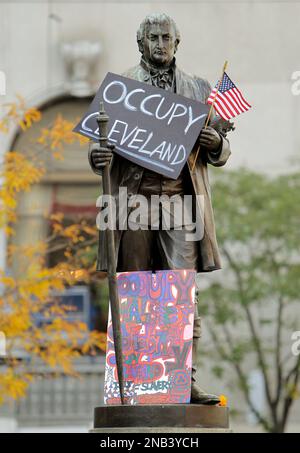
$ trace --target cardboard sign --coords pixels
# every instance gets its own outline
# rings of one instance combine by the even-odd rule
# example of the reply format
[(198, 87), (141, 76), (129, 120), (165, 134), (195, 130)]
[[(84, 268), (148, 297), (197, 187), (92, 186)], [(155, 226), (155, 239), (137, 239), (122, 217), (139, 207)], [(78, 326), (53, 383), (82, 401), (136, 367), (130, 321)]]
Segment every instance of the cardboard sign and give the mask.
[(74, 130), (79, 133), (96, 141), (100, 139), (96, 119), (99, 109), (99, 101), (103, 100), (106, 113), (110, 118), (108, 128), (108, 140), (116, 146), (116, 153), (139, 165), (171, 178), (176, 179), (179, 175), (196, 141), (205, 122), (209, 109), (207, 105), (201, 103), (156, 87), (108, 72), (87, 112)]
[[(127, 404), (171, 404), (190, 403), (192, 354), (192, 344), (194, 313), (195, 271), (189, 270), (167, 270), (158, 272), (144, 271), (119, 273), (117, 277), (119, 293), (123, 351), (124, 395)], [(107, 343), (104, 394), (104, 403), (109, 405), (120, 404), (120, 398), (116, 367), (111, 318), (109, 314), (107, 334)]]

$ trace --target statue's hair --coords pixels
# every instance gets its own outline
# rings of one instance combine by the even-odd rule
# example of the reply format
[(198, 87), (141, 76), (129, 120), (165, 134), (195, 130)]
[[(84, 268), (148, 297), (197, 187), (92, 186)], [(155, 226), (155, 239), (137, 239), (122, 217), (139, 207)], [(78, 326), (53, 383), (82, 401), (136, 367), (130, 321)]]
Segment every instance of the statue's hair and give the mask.
[(176, 40), (178, 45), (181, 39), (179, 30), (175, 22), (171, 17), (164, 13), (152, 13), (148, 15), (147, 15), (140, 25), (140, 26), (137, 32), (137, 40), (139, 49), (142, 54), (143, 52), (143, 41), (145, 34), (147, 26), (154, 24), (159, 24), (166, 23), (172, 25), (174, 29), (175, 33)]

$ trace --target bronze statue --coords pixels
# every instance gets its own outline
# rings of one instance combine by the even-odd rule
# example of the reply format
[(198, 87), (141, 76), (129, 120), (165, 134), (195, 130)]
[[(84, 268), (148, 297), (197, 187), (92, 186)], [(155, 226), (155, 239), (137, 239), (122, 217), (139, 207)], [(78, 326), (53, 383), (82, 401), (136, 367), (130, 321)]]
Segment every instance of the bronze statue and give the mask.
[[(194, 269), (198, 272), (206, 272), (220, 269), (220, 258), (216, 239), (208, 176), (207, 164), (223, 166), (231, 153), (225, 130), (218, 123), (218, 127), (209, 126), (201, 131), (199, 138), (185, 166), (177, 180), (170, 179), (139, 166), (113, 153), (113, 145), (102, 147), (96, 143), (91, 144), (89, 151), (89, 162), (94, 172), (100, 174), (109, 161), (113, 196), (118, 196), (119, 186), (126, 186), (129, 197), (142, 193), (149, 200), (152, 194), (180, 195), (202, 195), (204, 199), (204, 235), (199, 241), (185, 241), (186, 225), (182, 225), (182, 230), (172, 228), (168, 230), (160, 228), (156, 230), (147, 229), (115, 231), (115, 244), (117, 260), (117, 271), (177, 269)], [(123, 75), (199, 101), (205, 103), (211, 91), (211, 87), (207, 81), (201, 78), (188, 75), (178, 68), (174, 57), (180, 40), (180, 34), (174, 21), (166, 14), (149, 14), (142, 23), (137, 33), (138, 48), (142, 55), (140, 63), (127, 71)], [(205, 392), (196, 384), (195, 377), (198, 339), (201, 335), (201, 324), (196, 302), (193, 335), (193, 359), (191, 393), (191, 403), (204, 404), (219, 404), (219, 397)], [(107, 270), (107, 260), (104, 231), (100, 231), (97, 270), (102, 271)], [(199, 143), (201, 150), (194, 169), (193, 164)], [(213, 118), (210, 124), (214, 124)]]

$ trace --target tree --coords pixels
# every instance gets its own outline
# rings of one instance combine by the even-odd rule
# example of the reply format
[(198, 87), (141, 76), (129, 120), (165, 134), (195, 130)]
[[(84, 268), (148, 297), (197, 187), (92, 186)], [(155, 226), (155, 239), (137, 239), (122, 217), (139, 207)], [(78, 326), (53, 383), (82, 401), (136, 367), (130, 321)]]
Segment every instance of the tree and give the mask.
[[(6, 356), (2, 360), (0, 372), (0, 404), (12, 398), (16, 399), (25, 395), (28, 385), (35, 378), (34, 364), (41, 361), (49, 366), (66, 374), (76, 375), (73, 365), (74, 360), (82, 354), (94, 354), (105, 347), (106, 335), (97, 331), (89, 331), (84, 322), (74, 321), (68, 316), (74, 307), (64, 306), (53, 295), (55, 291), (60, 291), (79, 282), (90, 283), (97, 280), (94, 256), (91, 252), (97, 240), (97, 229), (88, 225), (85, 219), (67, 226), (63, 226), (64, 216), (58, 212), (50, 215), (51, 234), (43, 241), (38, 241), (33, 244), (17, 245), (10, 241), (7, 250), (8, 269), (0, 269), (0, 332), (4, 333), (6, 338)], [(49, 129), (42, 129), (39, 137), (30, 150), (14, 150), (6, 154), (0, 173), (2, 184), (0, 188), (0, 228), (4, 229), (9, 239), (14, 236), (17, 222), (18, 195), (23, 191), (28, 191), (41, 180), (46, 171), (42, 157), (46, 152), (54, 159), (63, 159), (64, 145), (78, 141), (85, 145), (86, 140), (72, 132), (74, 124), (59, 115)], [(0, 122), (0, 132), (7, 133), (14, 124), (18, 126), (25, 132), (41, 119), (41, 112), (34, 108), (27, 108), (23, 99), (19, 96), (17, 102), (6, 105), (6, 113)], [(47, 266), (47, 256), (54, 250), (64, 250), (64, 260), (51, 267)], [(18, 261), (18, 270), (14, 275), (9, 272), (10, 266), (16, 256)], [(45, 321), (41, 326), (35, 320), (42, 316)], [(30, 363), (22, 359), (30, 356)]]
[[(226, 367), (233, 369), (236, 379), (233, 384), (239, 387), (247, 404), (265, 430), (269, 432), (284, 432), (293, 403), (299, 396), (300, 355), (294, 356), (291, 350), (292, 343), (291, 338), (293, 331), (300, 330), (299, 296), (300, 292), (300, 251), (299, 232), (300, 206), (299, 202), (300, 172), (272, 178), (243, 169), (216, 174), (213, 194), (219, 246), (223, 257), (223, 269), (220, 275), (216, 275), (205, 291), (201, 295), (200, 307), (206, 321), (212, 343), (211, 353), (218, 362), (212, 369), (218, 377), (224, 376)], [(250, 369), (259, 369), (263, 380), (267, 411), (260, 411), (250, 396), (249, 373)]]

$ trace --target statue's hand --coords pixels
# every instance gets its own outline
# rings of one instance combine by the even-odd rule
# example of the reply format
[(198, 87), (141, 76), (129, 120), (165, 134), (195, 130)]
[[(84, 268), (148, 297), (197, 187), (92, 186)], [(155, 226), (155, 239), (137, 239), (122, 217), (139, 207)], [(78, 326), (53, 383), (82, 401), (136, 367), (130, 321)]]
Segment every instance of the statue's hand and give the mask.
[(93, 143), (90, 148), (89, 153), (89, 159), (93, 170), (97, 170), (100, 171), (107, 165), (109, 165), (112, 157), (112, 151), (114, 150), (115, 146), (114, 144), (109, 144), (105, 147), (101, 147), (99, 143)]
[(207, 128), (203, 128), (200, 134), (199, 138), (199, 142), (200, 146), (202, 146), (206, 148), (210, 151), (217, 151), (221, 144), (221, 138), (218, 132), (213, 128), (209, 126), (205, 127)]

